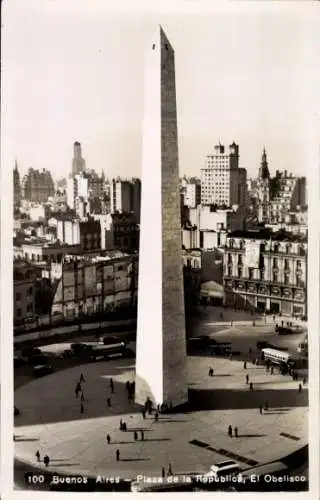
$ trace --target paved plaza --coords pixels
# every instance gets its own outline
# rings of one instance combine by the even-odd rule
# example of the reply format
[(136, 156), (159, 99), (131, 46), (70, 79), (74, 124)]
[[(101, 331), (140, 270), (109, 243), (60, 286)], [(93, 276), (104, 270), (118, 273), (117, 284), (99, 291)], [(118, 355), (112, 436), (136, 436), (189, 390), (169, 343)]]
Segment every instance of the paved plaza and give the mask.
[[(137, 474), (160, 475), (162, 466), (167, 469), (170, 462), (174, 474), (199, 472), (206, 472), (213, 463), (230, 458), (236, 458), (244, 469), (252, 464), (278, 459), (307, 444), (308, 399), (306, 386), (298, 393), (298, 383), (277, 373), (267, 373), (265, 367), (248, 363), (246, 371), (242, 361), (208, 357), (189, 357), (189, 396), (190, 404), (186, 411), (160, 415), (158, 423), (149, 414), (144, 421), (140, 407), (128, 401), (125, 382), (134, 380), (134, 360), (123, 359), (89, 364), (67, 369), (33, 381), (19, 388), (15, 393), (15, 404), (22, 412), (15, 420), (15, 454), (18, 459), (36, 465), (35, 452), (39, 450), (42, 458), (46, 452), (50, 458), (49, 469), (59, 473), (116, 476), (133, 479)], [(84, 413), (80, 414), (80, 400), (75, 397), (75, 386), (82, 372), (84, 376)], [(227, 431), (228, 425), (237, 426), (239, 437), (228, 438)], [(127, 432), (119, 431), (119, 424), (121, 417), (127, 424)], [(269, 402), (269, 411), (260, 414), (259, 405)], [(253, 384), (253, 392), (246, 383), (246, 373)], [(209, 366), (214, 368), (214, 377), (208, 377)], [(110, 377), (114, 380), (114, 394), (110, 388)], [(120, 461), (116, 462), (116, 449), (120, 449)], [(134, 430), (138, 431), (138, 440), (134, 442)], [(111, 437), (111, 445), (105, 440), (108, 433)], [(107, 404), (107, 397), (111, 398), (111, 409)], [(141, 430), (144, 430), (144, 441), (141, 440)]]

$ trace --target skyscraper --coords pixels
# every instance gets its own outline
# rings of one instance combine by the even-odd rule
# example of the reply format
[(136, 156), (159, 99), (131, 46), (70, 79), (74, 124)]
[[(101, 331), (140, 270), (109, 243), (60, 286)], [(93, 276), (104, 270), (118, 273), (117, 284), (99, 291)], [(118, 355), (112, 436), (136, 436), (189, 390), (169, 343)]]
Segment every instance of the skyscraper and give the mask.
[(75, 143), (74, 141), (74, 153), (72, 161), (72, 176), (79, 174), (85, 171), (85, 161), (82, 157), (81, 145), (80, 142), (76, 141)]
[(181, 247), (181, 230), (177, 124), (174, 51), (160, 25), (147, 50), (145, 69), (145, 94), (142, 151), (142, 182), (141, 223), (139, 269), (139, 282), (136, 372), (136, 402), (143, 404), (148, 396), (157, 404), (167, 403), (176, 406), (186, 402), (188, 398), (186, 342)]
[(219, 144), (214, 147), (214, 154), (207, 156), (205, 165), (201, 170), (201, 203), (204, 205), (212, 205), (210, 204), (224, 205), (231, 207), (234, 205), (241, 205), (245, 203), (246, 195), (246, 173), (245, 169), (239, 169), (239, 146), (233, 142), (229, 147), (227, 152), (224, 145)]
[(13, 174), (13, 180), (14, 200), (14, 211), (15, 211), (19, 210), (21, 202), (21, 191), (20, 176), (18, 168), (17, 160), (16, 159)]

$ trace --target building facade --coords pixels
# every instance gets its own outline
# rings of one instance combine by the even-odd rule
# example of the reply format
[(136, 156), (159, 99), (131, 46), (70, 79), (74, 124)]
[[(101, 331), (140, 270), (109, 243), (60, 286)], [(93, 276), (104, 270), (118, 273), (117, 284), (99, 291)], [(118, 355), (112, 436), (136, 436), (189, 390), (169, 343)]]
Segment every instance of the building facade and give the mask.
[(239, 205), (245, 201), (246, 197), (246, 173), (245, 169), (239, 169), (239, 146), (233, 142), (229, 147), (227, 152), (224, 145), (219, 144), (214, 147), (214, 154), (207, 156), (205, 165), (201, 170), (201, 203), (204, 205), (216, 204), (220, 206), (232, 207), (234, 205)]
[(13, 172), (13, 184), (14, 204), (14, 212), (19, 212), (20, 207), (21, 203), (21, 190), (20, 175), (19, 173), (17, 161), (15, 161), (15, 166)]
[(302, 235), (287, 234), (283, 232), (275, 233), (266, 231), (238, 231), (228, 234), (224, 250), (224, 284), (226, 305), (232, 307), (270, 312), (274, 314), (279, 314), (302, 316), (307, 314), (307, 238)]
[(188, 207), (189, 208), (196, 208), (201, 202), (201, 184), (199, 183), (193, 183), (189, 182), (185, 187), (184, 200), (184, 205)]
[(41, 171), (31, 168), (29, 168), (28, 173), (23, 177), (22, 182), (22, 198), (25, 200), (40, 203), (46, 202), (48, 198), (54, 196), (54, 183), (50, 172), (44, 169)]
[(137, 304), (137, 285), (138, 259), (134, 256), (125, 256), (118, 258), (106, 257), (85, 259), (80, 257), (61, 264), (60, 276), (57, 283), (52, 308), (52, 314), (59, 313), (68, 318), (75, 318), (82, 314), (89, 315), (93, 313), (105, 311), (125, 305), (128, 306)]
[(82, 153), (81, 146), (80, 142), (76, 141), (73, 146), (73, 150), (72, 169), (72, 176), (74, 176), (81, 173), (85, 171), (85, 161), (82, 157)]
[(27, 319), (34, 319), (36, 312), (36, 282), (38, 278), (41, 278), (41, 270), (38, 269), (25, 263), (19, 262), (14, 265), (13, 273), (14, 293), (13, 297), (14, 315), (14, 324), (17, 325), (24, 323)]

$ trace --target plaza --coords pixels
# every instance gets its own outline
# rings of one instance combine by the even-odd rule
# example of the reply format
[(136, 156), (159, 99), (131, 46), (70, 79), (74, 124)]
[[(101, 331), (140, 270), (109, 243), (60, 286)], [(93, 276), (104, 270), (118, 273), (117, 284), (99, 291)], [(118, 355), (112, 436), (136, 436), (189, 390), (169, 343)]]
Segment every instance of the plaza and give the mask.
[[(236, 459), (244, 469), (254, 465), (280, 459), (307, 444), (308, 395), (306, 385), (299, 394), (297, 382), (276, 372), (271, 375), (265, 368), (248, 362), (245, 371), (242, 359), (217, 358), (204, 356), (193, 356), (188, 358), (189, 405), (183, 409), (170, 413), (160, 414), (157, 422), (152, 415), (142, 416), (142, 407), (128, 401), (125, 382), (134, 380), (135, 366), (133, 359), (120, 359), (77, 366), (63, 370), (25, 384), (15, 391), (15, 404), (22, 414), (15, 418), (15, 456), (19, 461), (44, 468), (42, 461), (37, 464), (35, 454), (38, 449), (42, 458), (47, 453), (50, 458), (49, 470), (57, 473), (112, 476), (133, 479), (139, 474), (150, 476), (160, 476), (162, 467), (167, 470), (170, 463), (174, 474), (206, 473), (213, 463), (229, 458)], [(80, 400), (75, 397), (74, 388), (82, 372), (84, 376), (84, 413), (80, 414)], [(238, 438), (228, 436), (227, 429), (229, 425), (238, 428)], [(268, 400), (269, 410), (261, 415), (258, 408)], [(127, 433), (119, 430), (120, 418), (127, 423)], [(246, 373), (253, 384), (253, 392), (246, 383)], [(214, 377), (208, 377), (209, 366), (214, 369)], [(116, 461), (116, 449), (120, 450), (120, 461)], [(114, 394), (110, 388), (110, 377), (114, 383)], [(111, 438), (111, 444), (106, 443), (107, 433)], [(111, 408), (107, 404), (107, 397), (111, 397)], [(138, 432), (138, 440), (134, 441), (134, 431)], [(141, 430), (145, 432), (141, 441)]]

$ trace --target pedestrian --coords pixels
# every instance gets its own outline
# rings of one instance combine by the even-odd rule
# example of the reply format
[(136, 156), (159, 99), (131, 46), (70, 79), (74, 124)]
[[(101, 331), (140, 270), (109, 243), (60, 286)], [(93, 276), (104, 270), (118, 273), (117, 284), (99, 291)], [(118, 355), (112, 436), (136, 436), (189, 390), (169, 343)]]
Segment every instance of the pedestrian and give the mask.
[(144, 432), (145, 431), (141, 430), (141, 439), (143, 442), (144, 438)]
[(244, 363), (243, 368), (246, 369), (247, 367), (247, 363), (245, 360)]
[(126, 389), (129, 393), (130, 383), (128, 380), (126, 383)]
[(123, 431), (123, 421), (124, 420), (120, 419), (119, 429), (122, 431)]
[(249, 376), (247, 373), (246, 378), (246, 384), (250, 383), (249, 382)]
[(250, 356), (252, 353), (252, 348), (249, 348), (248, 352)]
[(250, 391), (253, 391), (253, 384), (254, 383), (250, 382), (250, 387), (249, 385)]
[(275, 322), (275, 315), (273, 315), (273, 322)]
[(136, 431), (134, 431), (134, 441), (137, 441), (138, 437), (138, 435)]
[(274, 372), (274, 368), (275, 367), (271, 366), (271, 371), (270, 369), (271, 376)]
[(126, 433), (127, 429), (127, 425), (125, 421), (123, 424), (123, 431), (125, 431)]
[(172, 471), (172, 467), (170, 462), (169, 464), (168, 471), (168, 476), (172, 476), (173, 475)]
[(40, 453), (38, 449), (35, 455), (37, 459), (37, 462), (40, 462)]
[(81, 373), (80, 378), (80, 383), (85, 381), (84, 378), (83, 373)]
[(299, 383), (299, 390), (298, 388), (300, 394), (302, 391), (302, 385), (303, 384)]
[(303, 380), (303, 385), (307, 384), (306, 383), (306, 377), (304, 377)]
[(80, 411), (82, 415), (84, 412), (84, 407), (82, 403), (81, 402)]
[(259, 407), (260, 414), (264, 413), (263, 412), (263, 409), (261, 403)]
[(111, 441), (111, 438), (109, 434), (107, 434), (106, 438), (109, 445)]
[(46, 467), (48, 467), (50, 460), (48, 455), (47, 454), (45, 455), (43, 460)]
[(81, 395), (81, 399), (80, 397), (81, 402), (84, 402), (85, 398), (84, 397), (84, 393), (82, 390)]
[(265, 411), (268, 411), (269, 409), (268, 401), (266, 401), (265, 404), (264, 409), (265, 407)]
[(116, 451), (116, 461), (119, 461), (120, 459), (120, 451), (118, 448)]
[(230, 424), (228, 427), (228, 436), (231, 437), (232, 437), (232, 427)]
[(146, 413), (144, 409), (143, 408), (142, 413), (143, 419), (147, 418), (146, 417)]
[(107, 403), (108, 407), (111, 407), (111, 399), (109, 396), (107, 399)]
[(160, 404), (158, 404), (157, 407), (157, 411), (160, 412)]
[(236, 426), (234, 430), (235, 434), (235, 437), (238, 438), (238, 429)]
[(110, 384), (111, 392), (114, 393), (114, 385), (113, 380), (114, 379), (110, 378)]
[(162, 467), (162, 478), (165, 478), (165, 469), (166, 468)]
[(159, 415), (157, 411), (155, 414), (155, 421), (158, 421), (158, 417)]

